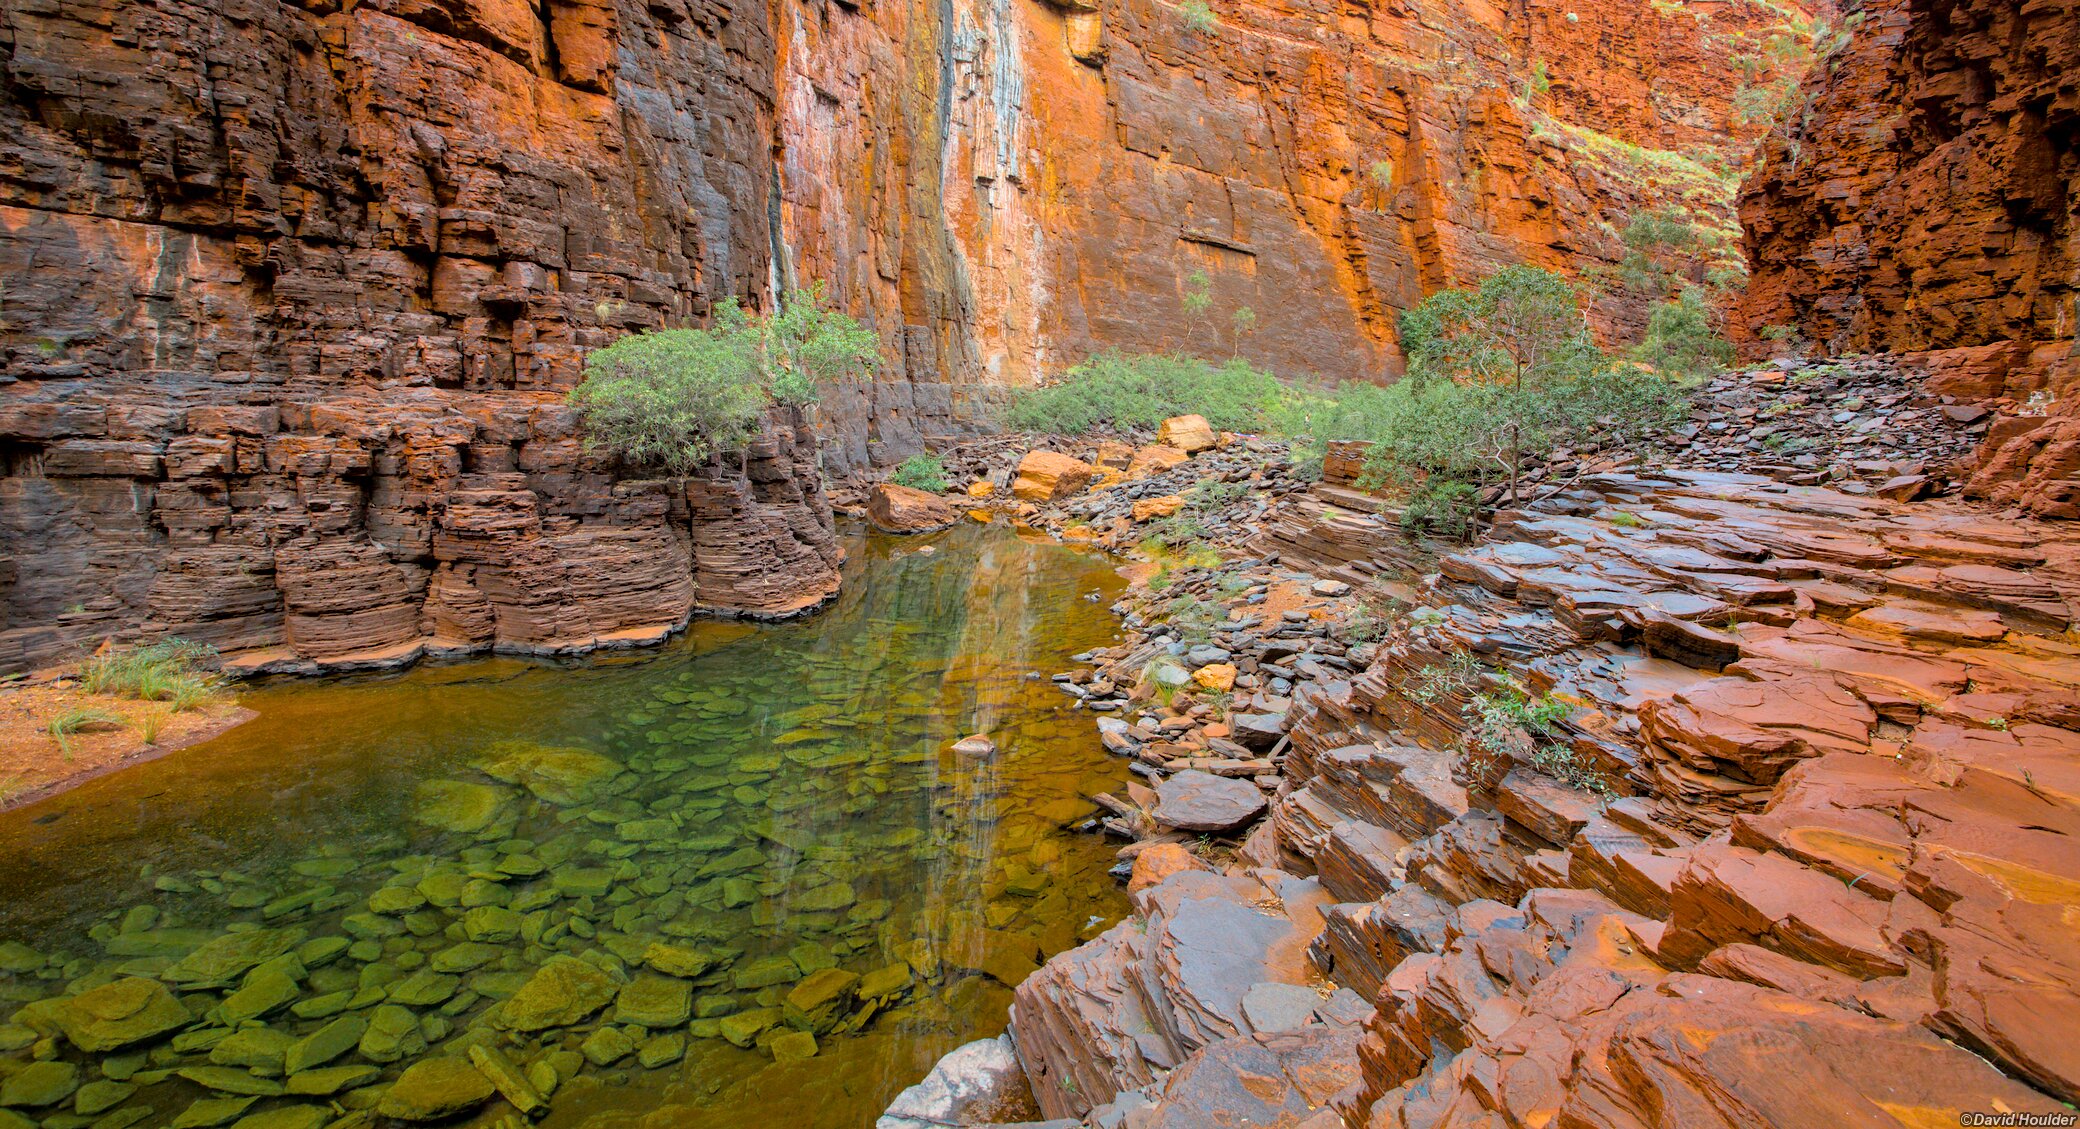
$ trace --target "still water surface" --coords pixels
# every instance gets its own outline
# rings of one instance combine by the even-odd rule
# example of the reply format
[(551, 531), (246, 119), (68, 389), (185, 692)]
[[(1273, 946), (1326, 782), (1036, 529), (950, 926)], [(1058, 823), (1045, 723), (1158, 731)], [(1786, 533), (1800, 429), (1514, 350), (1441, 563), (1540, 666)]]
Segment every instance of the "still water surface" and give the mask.
[[(0, 817), (0, 1014), (34, 1022), (0, 1023), (0, 1091), (42, 1129), (190, 1124), (319, 1125), (375, 1102), (407, 1067), (485, 1043), (551, 1092), (545, 1126), (857, 1128), (953, 1045), (1001, 1031), (1012, 982), (1038, 960), (1090, 936), (1124, 912), (1102, 840), (1064, 830), (1093, 813), (1086, 794), (1117, 788), (1125, 774), (1046, 676), (1116, 632), (1106, 607), (1120, 586), (1101, 558), (967, 527), (932, 539), (855, 538), (844, 595), (819, 616), (778, 626), (701, 622), (667, 648), (560, 666), (495, 658), (371, 679), (282, 684), (245, 695), (259, 719), (217, 739)], [(972, 732), (989, 732), (1002, 750), (994, 759), (960, 758), (947, 746)], [(778, 1062), (774, 1038), (806, 1028), (815, 1057)], [(513, 1111), (495, 1097), (455, 1123), (489, 1125)], [(797, 1035), (781, 1043), (780, 1060), (809, 1049)]]

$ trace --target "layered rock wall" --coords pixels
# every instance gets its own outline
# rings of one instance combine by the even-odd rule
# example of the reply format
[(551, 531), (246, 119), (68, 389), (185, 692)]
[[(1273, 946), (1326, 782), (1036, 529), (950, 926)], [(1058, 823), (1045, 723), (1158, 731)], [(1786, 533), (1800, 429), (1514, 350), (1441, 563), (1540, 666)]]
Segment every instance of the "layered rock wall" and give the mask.
[(1748, 325), (1793, 324), (1831, 352), (1912, 351), (2012, 342), (2069, 344), (2075, 333), (2074, 295), (2080, 288), (2080, 232), (2073, 221), (2080, 166), (2080, 5), (2068, 0), (1872, 0), (1862, 6), (1863, 22), (1838, 60), (1813, 74), (1800, 126), (1768, 143), (1766, 165), (1746, 186), (1741, 206), (1754, 272), (1745, 307)]
[[(949, 5), (793, 3), (780, 10), (781, 213), (792, 277), (823, 279), (900, 343), (896, 360), (916, 389), (877, 389), (873, 429), (856, 443), (899, 443), (919, 426), (890, 423), (948, 410), (957, 418), (990, 398), (972, 386), (1023, 385), (1101, 349), (1238, 355), (1282, 373), (1379, 380), (1399, 372), (1396, 317), (1428, 294), (1521, 260), (1573, 273), (1613, 262), (1624, 253), (1617, 235), (1637, 210), (1674, 205), (1730, 227), (1730, 187), (1757, 132), (1734, 109), (1742, 75), (1728, 60), (1806, 10), (1743, 0), (1650, 6), (1613, 3), (1388, 3), (1356, 10), (1311, 0), (1216, 3), (1205, 20), (1166, 0), (953, 0)], [(1598, 308), (1599, 322), (1620, 335), (1638, 329), (1643, 311), (1623, 297)], [(1533, 61), (1550, 58), (1547, 89), (1533, 89)], [(943, 372), (954, 388), (925, 390)]]
[(280, 665), (401, 660), (426, 648), (558, 650), (661, 635), (700, 605), (777, 615), (828, 596), (838, 557), (810, 436), (783, 425), (739, 462), (686, 489), (617, 479), (611, 461), (586, 452), (557, 393), (576, 383), (584, 351), (626, 331), (697, 319), (723, 295), (757, 302), (768, 292), (772, 42), (763, 8), (725, 4), (425, 3), (160, 3), (11, 3), (0, 9), (6, 64), (0, 95), (0, 341), (7, 382), (0, 404), (0, 669), (44, 662), (109, 635), (179, 633)]
[(2070, 0), (1869, 0), (1858, 32), (1838, 59), (1810, 77), (1798, 126), (1767, 145), (1765, 166), (1746, 186), (1741, 212), (1754, 273), (1737, 328), (1790, 325), (1827, 352), (1971, 350), (1932, 358), (1940, 390), (1967, 401), (2007, 396), (2021, 404), (2019, 417), (1994, 429), (1972, 492), (2050, 517), (2080, 517), (2080, 356), (2076, 356), (2076, 299), (2080, 293), (2080, 43), (2080, 4)]

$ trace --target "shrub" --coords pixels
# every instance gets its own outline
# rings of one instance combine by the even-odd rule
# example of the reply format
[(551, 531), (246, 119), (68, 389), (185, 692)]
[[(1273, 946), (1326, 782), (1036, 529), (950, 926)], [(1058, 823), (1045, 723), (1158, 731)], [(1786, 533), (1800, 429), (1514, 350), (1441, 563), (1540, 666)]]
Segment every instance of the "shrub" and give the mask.
[(1715, 330), (1713, 312), (1697, 287), (1687, 287), (1680, 297), (1656, 307), (1650, 316), (1646, 339), (1634, 352), (1637, 357), (1671, 379), (1693, 382), (1716, 373), (1734, 360), (1736, 350)]
[(1581, 758), (1557, 727), (1573, 712), (1566, 703), (1544, 696), (1529, 696), (1516, 686), (1502, 692), (1476, 694), (1465, 710), (1471, 725), (1467, 733), (1468, 755), (1487, 763), (1476, 767), (1475, 775), (1486, 775), (1491, 767), (1506, 771), (1506, 765), (1494, 765), (1497, 760), (1518, 760), (1568, 786), (1592, 793), (1605, 800), (1615, 796), (1616, 790), (1604, 774)]
[(894, 484), (933, 493), (941, 493), (949, 489), (942, 462), (935, 456), (919, 454), (906, 459), (896, 467), (888, 480)]
[(1205, 0), (1183, 0), (1177, 7), (1187, 29), (1196, 34), (1209, 34), (1218, 26), (1218, 20)]
[(1108, 353), (1096, 356), (1062, 374), (1055, 382), (1017, 394), (1004, 418), (1012, 429), (1080, 435), (1098, 426), (1151, 428), (1173, 415), (1200, 414), (1217, 430), (1259, 431), (1286, 391), (1278, 379), (1236, 358), (1218, 366), (1196, 358), (1174, 355)]
[(1304, 438), (1296, 448), (1344, 439), (1370, 440), (1366, 485), (1398, 487), (1410, 497), (1403, 519), (1410, 525), (1462, 536), (1470, 527), (1480, 486), (1506, 480), (1514, 489), (1526, 462), (1542, 458), (1558, 445), (1579, 446), (1595, 440), (1626, 442), (1681, 417), (1685, 404), (1673, 384), (1633, 364), (1613, 364), (1591, 341), (1572, 286), (1550, 272), (1519, 266), (1500, 271), (1474, 291), (1449, 291), (1432, 296), (1402, 318), (1402, 343), (1410, 362), (1408, 378), (1386, 388), (1358, 383), (1331, 390), (1299, 390), (1274, 406), (1271, 415), (1277, 429)]
[(777, 314), (747, 314), (732, 297), (719, 303), (706, 329), (668, 329), (628, 335), (588, 355), (584, 379), (569, 397), (590, 437), (631, 463), (685, 475), (725, 451), (739, 449), (756, 434), (762, 413), (769, 404), (800, 406), (813, 401), (822, 382), (867, 374), (878, 355), (876, 337), (847, 315), (824, 307), (818, 290), (793, 293)]

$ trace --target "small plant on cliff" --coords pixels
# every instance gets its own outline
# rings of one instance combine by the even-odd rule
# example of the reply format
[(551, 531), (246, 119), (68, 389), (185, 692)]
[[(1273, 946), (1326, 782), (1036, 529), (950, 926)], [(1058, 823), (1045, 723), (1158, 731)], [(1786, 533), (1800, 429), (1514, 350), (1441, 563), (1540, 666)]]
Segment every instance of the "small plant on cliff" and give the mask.
[(1466, 734), (1466, 752), (1475, 776), (1487, 776), (1491, 771), (1507, 773), (1509, 761), (1522, 762), (1564, 784), (1608, 800), (1617, 794), (1608, 777), (1578, 754), (1559, 727), (1573, 712), (1568, 704), (1549, 697), (1528, 695), (1519, 687), (1513, 686), (1501, 692), (1476, 694), (1465, 710), (1470, 724)]
[(1177, 9), (1187, 30), (1195, 34), (1210, 34), (1218, 27), (1217, 18), (1205, 0), (1182, 0)]
[(888, 479), (893, 484), (932, 493), (942, 493), (949, 488), (943, 464), (937, 457), (921, 454), (908, 458), (899, 464)]
[(878, 355), (876, 337), (849, 316), (824, 306), (819, 290), (792, 293), (778, 312), (764, 315), (745, 312), (733, 297), (718, 303), (709, 328), (661, 330), (628, 335), (588, 355), (584, 380), (569, 396), (590, 438), (634, 464), (685, 475), (724, 451), (740, 449), (756, 433), (762, 412), (770, 405), (802, 406), (815, 400), (820, 384), (869, 374)]
[(1480, 686), (1485, 669), (1473, 655), (1465, 651), (1453, 650), (1443, 663), (1429, 664), (1419, 669), (1405, 691), (1405, 697), (1418, 704), (1427, 705), (1446, 698), (1459, 696)]
[(1522, 100), (1528, 106), (1551, 91), (1551, 79), (1549, 67), (1544, 59), (1535, 60), (1532, 72), (1526, 82)]

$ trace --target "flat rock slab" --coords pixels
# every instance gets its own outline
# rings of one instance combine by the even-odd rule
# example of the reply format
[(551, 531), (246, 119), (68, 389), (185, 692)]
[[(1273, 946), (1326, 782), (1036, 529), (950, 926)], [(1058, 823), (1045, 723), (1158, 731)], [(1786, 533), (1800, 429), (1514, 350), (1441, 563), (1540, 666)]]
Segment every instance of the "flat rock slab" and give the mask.
[(1252, 985), (1243, 995), (1241, 1001), (1242, 1013), (1250, 1028), (1259, 1033), (1271, 1033), (1299, 1027), (1312, 1018), (1322, 999), (1313, 988), (1304, 985), (1264, 981)]
[(1179, 773), (1162, 781), (1157, 788), (1158, 802), (1153, 814), (1157, 822), (1165, 826), (1187, 831), (1222, 833), (1237, 829), (1263, 813), (1268, 804), (1261, 791), (1250, 781), (1226, 778), (1195, 770)]

